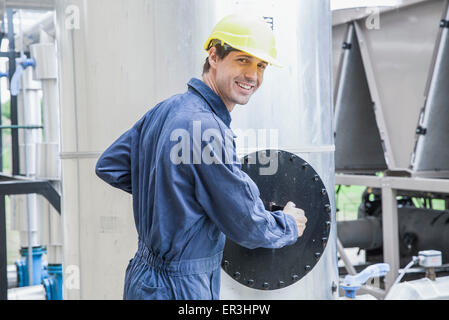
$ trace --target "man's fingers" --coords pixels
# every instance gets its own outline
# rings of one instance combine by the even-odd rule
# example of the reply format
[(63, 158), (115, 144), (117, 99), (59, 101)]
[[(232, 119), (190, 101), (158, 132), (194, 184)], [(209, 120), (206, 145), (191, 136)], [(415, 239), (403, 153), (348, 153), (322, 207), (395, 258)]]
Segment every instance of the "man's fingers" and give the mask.
[(295, 217), (295, 220), (299, 223), (306, 224), (307, 222), (307, 218), (304, 216), (298, 216), (300, 217)]
[(289, 201), (285, 206), (283, 210), (285, 214), (286, 213), (292, 216), (294, 219), (296, 223), (298, 231), (298, 237), (302, 236), (306, 227), (307, 219), (304, 210), (297, 208), (296, 207), (295, 203)]
[(286, 209), (295, 208), (296, 206), (296, 204), (290, 201), (285, 205), (284, 210)]
[(303, 224), (299, 224), (297, 225), (298, 233), (298, 237), (301, 237), (303, 234), (305, 229), (305, 225)]
[(301, 210), (302, 212), (295, 215), (296, 224), (297, 224), (298, 233), (298, 237), (301, 237), (303, 234), (306, 227), (307, 219), (304, 214), (304, 211)]
[(306, 222), (307, 220), (306, 216), (305, 218), (305, 214), (304, 210), (296, 208), (293, 210), (292, 211), (292, 216), (293, 214), (295, 218), (302, 218), (306, 219)]

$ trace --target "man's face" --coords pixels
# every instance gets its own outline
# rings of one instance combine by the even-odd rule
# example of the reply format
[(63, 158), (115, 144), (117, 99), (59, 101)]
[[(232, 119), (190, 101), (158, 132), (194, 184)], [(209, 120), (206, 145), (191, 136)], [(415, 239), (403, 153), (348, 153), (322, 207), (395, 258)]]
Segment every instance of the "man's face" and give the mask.
[(251, 56), (246, 53), (238, 51), (232, 51), (223, 59), (217, 61), (216, 68), (216, 84), (220, 96), (225, 103), (246, 105), (252, 95), (260, 86), (263, 80), (263, 76), (267, 63), (255, 57)]

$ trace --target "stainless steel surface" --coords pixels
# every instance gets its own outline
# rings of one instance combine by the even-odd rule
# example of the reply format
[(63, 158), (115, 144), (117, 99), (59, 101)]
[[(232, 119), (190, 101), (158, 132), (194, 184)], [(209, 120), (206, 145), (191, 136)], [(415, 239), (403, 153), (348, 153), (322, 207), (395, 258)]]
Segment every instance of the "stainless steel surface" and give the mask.
[(351, 185), (368, 186), (380, 188), (382, 183), (382, 177), (374, 176), (361, 175), (343, 174), (336, 174), (335, 176), (335, 180), (336, 184), (340, 185)]
[[(380, 28), (376, 30), (369, 30), (364, 23), (358, 23), (359, 28), (357, 34), (363, 42), (361, 46), (363, 59), (368, 75), (368, 81), (378, 109), (377, 121), (381, 131), (381, 136), (385, 142), (387, 153), (391, 158), (389, 169), (405, 169), (409, 167), (414, 144), (414, 134), (418, 121), (419, 113), (424, 102), (424, 92), (434, 47), (437, 37), (439, 23), (443, 7), (443, 1), (428, 1), (382, 14), (380, 18)], [(374, 86), (378, 92), (378, 97), (373, 90)]]
[[(417, 139), (414, 157), (412, 163), (414, 171), (436, 171), (439, 175), (448, 177), (449, 161), (449, 114), (448, 110), (449, 90), (449, 28), (441, 28), (435, 52), (436, 53), (433, 71), (430, 75), (430, 85), (429, 90), (425, 93), (427, 98), (420, 119), (419, 126), (426, 130), (425, 134), (416, 135)], [(448, 22), (449, 18), (449, 6), (447, 1), (445, 10), (442, 19)]]
[(389, 169), (390, 168), (395, 168), (396, 166), (391, 139), (391, 133), (389, 133), (386, 123), (385, 113), (381, 97), (381, 93), (378, 87), (378, 83), (374, 71), (374, 67), (372, 59), (372, 54), (366, 44), (365, 36), (358, 22), (353, 22), (356, 32), (357, 37), (359, 40), (359, 45), (361, 52), (362, 58), (370, 92), (379, 132), (383, 146), (385, 161)]
[(336, 184), (349, 185), (357, 185), (371, 187), (380, 188), (384, 185), (388, 185), (392, 188), (398, 190), (424, 191), (442, 193), (449, 193), (449, 179), (437, 179), (413, 177), (387, 177), (359, 175), (337, 174), (335, 177)]
[(406, 0), (386, 1), (381, 0), (377, 3), (374, 1), (369, 1), (369, 5), (365, 2), (359, 2), (359, 5), (346, 7), (340, 6), (334, 10), (332, 14), (333, 18), (333, 26), (335, 26), (356, 20), (366, 19), (373, 15), (377, 11), (373, 11), (373, 9), (379, 10), (379, 14), (382, 14), (386, 12), (391, 11), (397, 10), (404, 7), (423, 2), (428, 1), (434, 1), (432, 0)]
[[(64, 287), (64, 299), (121, 299), (123, 291), (124, 274), (129, 259), (133, 256), (138, 246), (132, 211), (132, 200), (130, 196), (105, 184), (94, 175), (96, 158), (82, 156), (101, 152), (141, 117), (147, 111), (163, 99), (186, 90), (186, 83), (191, 77), (200, 76), (205, 57), (202, 46), (213, 26), (215, 2), (207, 0), (188, 1), (182, 0), (168, 1), (148, 0), (110, 0), (82, 1), (58, 0), (56, 4), (59, 71), (61, 111), (61, 153), (76, 156), (62, 159), (62, 200), (64, 244), (64, 282), (71, 284)], [(71, 5), (73, 20), (67, 21), (66, 10)]]
[[(230, 1), (226, 4), (220, 2), (217, 19), (230, 12), (250, 12), (262, 16), (273, 17), (273, 26), (276, 37), (280, 61), (286, 66), (281, 69), (269, 68), (265, 74), (263, 85), (247, 105), (243, 107), (239, 106), (232, 113), (233, 121), (232, 128), (244, 131), (252, 131), (272, 129), (279, 133), (276, 148), (297, 154), (311, 164), (321, 177), (331, 197), (333, 223), (329, 242), (320, 261), (304, 278), (293, 285), (279, 290), (265, 291), (251, 289), (239, 284), (226, 274), (222, 272), (222, 299), (331, 299), (335, 297), (332, 291), (332, 282), (338, 283), (338, 276), (336, 260), (336, 249), (334, 183), (334, 153), (334, 145), (332, 127), (331, 48), (331, 19), (328, 1), (256, 1)], [(242, 141), (237, 140), (237, 148), (251, 153), (254, 149), (265, 149), (265, 143), (243, 145)]]
[(354, 26), (351, 22), (347, 27), (346, 36), (340, 45), (343, 49), (340, 49), (342, 57), (337, 78), (338, 82), (334, 85), (335, 91), (335, 142), (336, 146), (335, 161), (337, 171), (348, 170), (357, 170), (367, 172), (374, 172), (386, 169), (385, 159), (381, 141), (375, 117), (373, 105), (361, 56), (359, 44)]
[(35, 286), (23, 287), (17, 288), (13, 288), (8, 290), (8, 300), (46, 300), (46, 293), (45, 289), (43, 285), (39, 285)]
[[(446, 151), (447, 135), (444, 123), (448, 121), (445, 113), (439, 112), (441, 101), (445, 101), (446, 91), (437, 88), (446, 88), (446, 59), (443, 53), (446, 49), (447, 27), (442, 33), (442, 39), (435, 65), (436, 69), (434, 73), (432, 61), (439, 32), (439, 23), (445, 8), (445, 0), (433, 0), (431, 1), (408, 1), (393, 10), (379, 10), (377, 24), (374, 28), (366, 20), (366, 16), (353, 16), (351, 20), (355, 27), (361, 53), (364, 69), (375, 114), (376, 122), (385, 153), (385, 160), (390, 170), (408, 170), (412, 162), (412, 155), (415, 145), (415, 132), (421, 110), (425, 102), (425, 94), (428, 98), (425, 116), (421, 118), (421, 123), (432, 128), (431, 134), (418, 138), (427, 142), (418, 144), (416, 155), (415, 168), (421, 163), (421, 170), (416, 170), (420, 176), (448, 176)], [(334, 70), (341, 70), (336, 82), (340, 88), (347, 86), (342, 80), (349, 81), (355, 76), (363, 84), (365, 80), (362, 73), (358, 76), (353, 74), (348, 78), (344, 78), (345, 74), (343, 66), (347, 62), (343, 59), (340, 66), (334, 66)], [(426, 90), (429, 74), (433, 74), (435, 78), (429, 94)], [(341, 33), (341, 24), (335, 24), (334, 28), (337, 35)], [(355, 139), (364, 140), (355, 132)], [(368, 135), (364, 139), (377, 140)], [(353, 95), (358, 90), (351, 90)], [(340, 13), (336, 10), (334, 17)], [(338, 128), (339, 122), (338, 118), (336, 122)], [(363, 123), (363, 119), (358, 120)]]
[[(334, 173), (331, 84), (331, 20), (328, 2), (306, 1), (216, 1), (204, 0), (188, 1), (100, 0), (94, 1), (62, 0), (57, 2), (57, 35), (59, 52), (62, 112), (61, 117), (62, 154), (71, 156), (62, 158), (63, 195), (62, 202), (64, 231), (65, 267), (80, 273), (78, 279), (70, 286), (64, 286), (66, 299), (120, 299), (122, 295), (124, 274), (127, 262), (135, 252), (137, 240), (132, 214), (131, 197), (104, 184), (93, 175), (96, 159), (89, 156), (100, 152), (158, 102), (172, 95), (186, 91), (186, 83), (193, 75), (199, 78), (206, 55), (201, 46), (216, 22), (237, 6), (250, 13), (274, 17), (274, 28), (278, 43), (279, 59), (287, 66), (283, 69), (268, 68), (262, 88), (246, 107), (237, 107), (233, 114), (233, 128), (270, 129), (279, 130), (278, 148), (298, 154), (314, 166), (327, 187), (334, 209)], [(336, 254), (335, 210), (333, 210), (333, 222), (331, 234), (326, 250), (316, 267), (296, 285), (272, 293), (238, 287), (235, 281), (222, 276), (222, 297), (237, 299), (284, 299), (333, 298), (332, 283), (338, 281)], [(74, 4), (79, 10), (79, 25), (66, 25), (65, 8)], [(65, 282), (69, 283), (70, 274), (64, 272)], [(107, 5), (108, 15), (103, 13)]]
[(345, 40), (347, 33), (348, 28), (346, 24), (341, 24), (332, 28), (332, 79), (334, 94), (335, 96), (335, 89), (338, 83), (338, 79), (337, 78), (340, 73), (339, 69), (341, 68), (342, 54), (343, 52), (342, 45)]

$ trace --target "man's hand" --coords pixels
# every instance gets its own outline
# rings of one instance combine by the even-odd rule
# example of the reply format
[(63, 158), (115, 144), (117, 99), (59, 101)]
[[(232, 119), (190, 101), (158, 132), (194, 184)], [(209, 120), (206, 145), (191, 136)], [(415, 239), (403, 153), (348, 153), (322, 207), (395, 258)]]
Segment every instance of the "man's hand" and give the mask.
[(297, 209), (295, 204), (291, 201), (286, 204), (286, 205), (283, 210), (284, 213), (290, 215), (295, 219), (298, 231), (298, 238), (302, 236), (304, 231), (306, 227), (307, 218), (305, 216), (304, 210), (298, 208)]

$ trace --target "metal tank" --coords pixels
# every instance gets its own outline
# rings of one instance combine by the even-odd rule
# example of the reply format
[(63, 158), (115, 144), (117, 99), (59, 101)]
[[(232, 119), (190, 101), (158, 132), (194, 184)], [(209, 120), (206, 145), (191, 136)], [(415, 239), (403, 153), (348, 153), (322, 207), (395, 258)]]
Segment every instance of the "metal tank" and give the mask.
[(56, 2), (58, 50), (60, 69), (62, 188), (62, 213), (64, 229), (64, 299), (120, 299), (122, 295), (124, 274), (128, 260), (133, 256), (137, 247), (137, 240), (132, 211), (132, 200), (129, 195), (106, 185), (94, 175), (96, 161), (103, 150), (159, 101), (187, 89), (186, 84), (191, 77), (200, 77), (206, 54), (202, 47), (216, 22), (227, 14), (233, 12), (247, 12), (263, 16), (272, 26), (277, 38), (279, 58), (286, 67), (282, 69), (268, 68), (263, 85), (246, 107), (237, 107), (232, 114), (232, 129), (243, 134), (261, 130), (272, 138), (247, 145), (237, 142), (240, 156), (272, 147), (290, 153), (307, 161), (320, 177), (329, 196), (332, 226), (326, 248), (316, 265), (300, 280), (282, 289), (261, 291), (243, 286), (223, 272), (221, 299), (333, 299), (338, 284), (334, 200), (334, 158), (331, 92), (331, 21), (329, 1), (246, 1), (174, 0), (168, 1), (146, 0), (99, 0), (95, 1), (61, 0)]
[[(247, 105), (236, 107), (232, 114), (232, 127), (237, 136), (237, 151), (242, 156), (266, 149), (278, 149), (298, 156), (306, 161), (319, 175), (330, 197), (331, 207), (334, 208), (334, 147), (332, 130), (331, 49), (331, 14), (328, 1), (310, 1), (256, 1), (240, 1), (220, 2), (217, 18), (236, 12), (249, 12), (264, 17), (267, 22), (271, 24), (276, 37), (278, 53), (278, 58), (285, 67), (281, 68), (271, 67), (266, 71), (263, 84)], [(226, 273), (222, 272), (222, 283), (221, 298), (228, 299), (331, 299), (338, 282), (335, 227), (331, 227), (331, 232), (325, 250), (317, 264), (300, 280), (288, 286), (274, 290), (257, 290), (241, 284)], [(305, 212), (310, 222), (315, 212)], [(285, 261), (285, 264), (291, 263), (300, 265), (302, 261)], [(312, 182), (306, 185), (306, 189), (312, 189)], [(333, 208), (331, 216), (336, 217)], [(256, 139), (247, 138), (255, 135)], [(294, 170), (288, 175), (295, 175)]]

